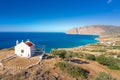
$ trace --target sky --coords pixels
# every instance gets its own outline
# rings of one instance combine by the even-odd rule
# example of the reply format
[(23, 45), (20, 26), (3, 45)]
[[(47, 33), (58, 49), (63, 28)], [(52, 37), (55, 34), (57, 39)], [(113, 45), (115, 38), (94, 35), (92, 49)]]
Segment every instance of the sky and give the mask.
[(120, 0), (0, 0), (0, 32), (64, 32), (72, 28), (76, 27), (80, 27), (92, 25), (115, 25), (119, 26), (120, 24)]

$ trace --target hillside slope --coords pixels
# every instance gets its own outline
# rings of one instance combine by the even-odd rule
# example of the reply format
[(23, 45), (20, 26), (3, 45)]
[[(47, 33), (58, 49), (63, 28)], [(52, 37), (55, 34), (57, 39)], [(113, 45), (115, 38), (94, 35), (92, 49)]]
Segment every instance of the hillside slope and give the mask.
[(120, 33), (120, 26), (104, 25), (91, 25), (93, 26), (88, 26), (76, 28), (71, 29), (66, 32), (68, 34), (81, 34), (94, 35), (103, 35), (116, 34)]

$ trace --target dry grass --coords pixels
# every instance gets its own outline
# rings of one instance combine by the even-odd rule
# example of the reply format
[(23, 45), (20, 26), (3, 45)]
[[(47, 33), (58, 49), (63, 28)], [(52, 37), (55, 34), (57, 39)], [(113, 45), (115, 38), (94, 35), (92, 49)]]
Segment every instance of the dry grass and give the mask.
[(6, 58), (6, 57), (14, 54), (14, 51), (12, 50), (9, 51), (6, 49), (2, 50), (0, 50), (0, 60)]
[(82, 68), (87, 70), (90, 71), (89, 80), (92, 80), (95, 76), (99, 74), (99, 72), (105, 72), (110, 73), (113, 77), (118, 79), (119, 80), (120, 78), (120, 71), (115, 70), (111, 70), (104, 66), (99, 64), (100, 63), (98, 63), (94, 61), (90, 61), (90, 60), (75, 58), (79, 60), (88, 62), (88, 64), (82, 64), (72, 63), (81, 67), (82, 67)]
[(17, 57), (13, 59), (8, 61), (7, 60), (3, 61), (3, 64), (6, 66), (16, 67), (19, 68), (19, 67), (23, 69), (26, 68), (26, 67), (36, 63), (39, 59), (39, 57), (35, 57), (34, 59), (34, 57), (29, 59), (20, 57)]
[(3, 64), (5, 69), (8, 70), (10, 70), (14, 72), (14, 71), (18, 71), (22, 69), (25, 69), (29, 66), (33, 64), (37, 63), (38, 59), (39, 61), (39, 56), (35, 56), (31, 58), (27, 59), (29, 58), (18, 57), (18, 56), (10, 60), (7, 60), (5, 58), (9, 56), (14, 55), (14, 51), (12, 50), (0, 50), (0, 59), (5, 59), (5, 60), (2, 61)]

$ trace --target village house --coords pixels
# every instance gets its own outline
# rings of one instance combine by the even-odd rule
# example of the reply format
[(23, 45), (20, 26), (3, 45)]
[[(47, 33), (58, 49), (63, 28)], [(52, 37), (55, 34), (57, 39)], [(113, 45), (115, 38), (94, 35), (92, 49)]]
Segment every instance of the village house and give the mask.
[(29, 58), (33, 56), (34, 54), (35, 56), (35, 44), (28, 40), (25, 42), (23, 42), (23, 41), (19, 43), (18, 39), (16, 42), (15, 50), (15, 54), (19, 56)]

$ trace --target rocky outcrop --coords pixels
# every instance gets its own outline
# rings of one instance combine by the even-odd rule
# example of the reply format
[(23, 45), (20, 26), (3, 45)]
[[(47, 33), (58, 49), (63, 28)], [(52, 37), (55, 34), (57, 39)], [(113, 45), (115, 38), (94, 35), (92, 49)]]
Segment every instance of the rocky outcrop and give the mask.
[(88, 26), (76, 28), (71, 29), (66, 32), (68, 34), (81, 34), (92, 35), (96, 35), (109, 34), (120, 33), (120, 27), (119, 26), (105, 25), (91, 25), (93, 26)]
[(74, 29), (71, 29), (65, 33), (69, 34), (79, 34), (78, 30), (80, 29), (76, 28), (72, 28)]

